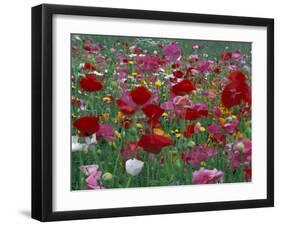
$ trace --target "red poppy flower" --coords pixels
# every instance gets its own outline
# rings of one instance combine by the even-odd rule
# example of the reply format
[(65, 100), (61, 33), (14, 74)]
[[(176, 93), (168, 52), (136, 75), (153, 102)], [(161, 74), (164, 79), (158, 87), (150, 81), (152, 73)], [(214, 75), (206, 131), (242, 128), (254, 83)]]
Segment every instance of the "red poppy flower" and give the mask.
[(78, 129), (81, 136), (89, 136), (95, 133), (99, 130), (99, 117), (97, 116), (86, 116), (78, 119), (73, 122), (73, 126)]
[(173, 75), (178, 78), (182, 78), (184, 74), (183, 72), (179, 71), (175, 71), (174, 70)]
[(90, 63), (89, 62), (85, 62), (83, 68), (81, 69), (86, 70), (96, 70), (96, 67)]
[(193, 71), (196, 69), (192, 67), (190, 67), (186, 70), (185, 77), (185, 78), (189, 78), (193, 76)]
[(223, 52), (221, 55), (221, 59), (225, 61), (226, 60), (230, 59), (232, 57), (232, 53), (230, 52)]
[(240, 71), (235, 71), (231, 73), (228, 77), (231, 81), (245, 82), (246, 80), (246, 76)]
[(195, 120), (201, 117), (209, 116), (208, 115), (208, 107), (205, 103), (199, 102), (197, 102), (190, 107), (182, 110), (183, 111), (178, 112), (178, 116), (182, 119), (187, 120)]
[(82, 90), (90, 92), (93, 92), (101, 90), (103, 87), (103, 86), (102, 82), (96, 79), (96, 74), (91, 74), (90, 73), (86, 74), (86, 77), (84, 77), (80, 78), (80, 86)]
[(154, 104), (149, 104), (147, 105), (142, 109), (146, 116), (150, 118), (158, 118), (164, 113), (164, 109), (160, 108), (158, 105)]
[(172, 66), (173, 69), (179, 68), (180, 67), (180, 63), (173, 63)]
[(132, 123), (132, 121), (133, 120), (126, 118), (124, 119), (120, 122), (122, 126), (126, 129), (130, 128)]
[(146, 116), (149, 118), (148, 123), (153, 127), (155, 127), (159, 125), (160, 123), (159, 118), (164, 112), (164, 110), (157, 105), (155, 104), (148, 104), (142, 109)]
[(238, 105), (242, 103), (243, 100), (246, 103), (250, 103), (251, 99), (250, 94), (250, 89), (248, 85), (244, 82), (242, 82), (235, 80), (225, 86), (222, 92), (221, 99), (222, 102), (225, 107), (230, 108), (236, 105)]
[(195, 120), (199, 118), (204, 116), (208, 116), (208, 110), (200, 110), (193, 108), (190, 108), (186, 109), (186, 110), (182, 112), (181, 118), (187, 120)]
[(246, 180), (249, 181), (251, 180), (252, 176), (252, 169), (250, 167), (246, 167), (245, 169), (244, 167), (244, 175)]
[(219, 68), (215, 68), (214, 71), (214, 73), (219, 74), (221, 73), (221, 69)]
[(184, 130), (184, 135), (185, 137), (189, 137), (193, 135), (195, 131), (195, 125), (193, 124), (191, 125), (189, 125), (187, 126), (185, 132)]
[(214, 133), (216, 134), (211, 134), (210, 137), (213, 142), (216, 142), (225, 144), (226, 142), (226, 136), (220, 133)]
[(89, 79), (97, 80), (97, 74), (95, 73), (85, 73), (86, 78)]
[(193, 84), (191, 80), (183, 80), (172, 87), (171, 90), (172, 93), (178, 96), (182, 96), (186, 94), (190, 93), (194, 90), (196, 90), (196, 88), (194, 84)]
[(131, 115), (135, 113), (135, 109), (132, 107), (123, 102), (121, 99), (118, 99), (116, 102), (119, 107), (121, 112), (126, 115)]
[(138, 145), (143, 148), (143, 150), (151, 153), (158, 154), (161, 152), (162, 148), (168, 146), (173, 145), (173, 144), (172, 140), (164, 136), (153, 134), (144, 134), (140, 139)]
[(130, 95), (131, 95), (133, 101), (138, 105), (143, 105), (149, 100), (151, 96), (151, 92), (145, 87), (143, 86), (139, 86), (141, 87), (138, 87), (130, 91)]

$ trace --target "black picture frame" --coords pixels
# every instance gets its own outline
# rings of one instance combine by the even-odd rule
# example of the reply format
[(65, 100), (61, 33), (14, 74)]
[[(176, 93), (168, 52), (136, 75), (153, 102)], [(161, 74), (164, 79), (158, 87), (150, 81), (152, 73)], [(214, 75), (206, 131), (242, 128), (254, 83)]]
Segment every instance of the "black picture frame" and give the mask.
[[(151, 11), (124, 9), (58, 5), (43, 4), (32, 8), (32, 218), (42, 221), (71, 220), (76, 219), (118, 217), (140, 215), (161, 214), (187, 212), (236, 209), (264, 207), (270, 207), (274, 206), (274, 19), (230, 16), (195, 14), (171, 12)], [(255, 200), (200, 203), (188, 204), (177, 204), (153, 206), (88, 210), (79, 210), (56, 212), (52, 210), (52, 202), (53, 197), (52, 192), (52, 110), (53, 112), (52, 99), (53, 95), (52, 90), (52, 19), (54, 14), (92, 16), (118, 18), (149, 19), (154, 20), (205, 23), (232, 25), (237, 25), (258, 26), (267, 28), (267, 136), (267, 198)]]

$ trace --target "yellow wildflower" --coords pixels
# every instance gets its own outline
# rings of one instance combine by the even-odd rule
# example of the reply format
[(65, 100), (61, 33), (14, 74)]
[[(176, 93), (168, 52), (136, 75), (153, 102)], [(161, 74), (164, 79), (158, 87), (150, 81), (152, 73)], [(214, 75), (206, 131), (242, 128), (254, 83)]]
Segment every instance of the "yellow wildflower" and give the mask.
[(123, 113), (119, 111), (117, 115), (118, 120), (122, 120), (123, 116)]
[(161, 115), (164, 117), (167, 117), (168, 115), (169, 114), (165, 112)]
[(120, 132), (119, 134), (119, 132), (115, 130), (114, 133), (118, 138), (121, 138), (122, 136)]
[(162, 85), (161, 81), (157, 80), (155, 83), (156, 86), (161, 86)]
[(143, 124), (137, 123), (136, 124), (136, 128), (140, 129), (143, 128), (142, 125)]
[(147, 83), (145, 79), (143, 78), (142, 77), (141, 82), (142, 84), (146, 85)]
[(205, 132), (207, 130), (205, 128), (201, 126), (200, 128), (199, 128), (201, 132)]
[(111, 98), (109, 96), (105, 96), (104, 98), (103, 96), (103, 101), (107, 103), (111, 102)]
[(102, 114), (102, 118), (105, 122), (106, 121), (109, 119), (109, 113), (105, 113), (107, 112), (103, 113)]
[(164, 132), (161, 128), (154, 128), (153, 131), (154, 134), (163, 136), (168, 137), (170, 136), (166, 133), (165, 134), (165, 130)]
[(236, 134), (239, 139), (243, 138), (244, 137), (243, 134), (238, 131)]
[(179, 138), (183, 135), (181, 133), (177, 133), (175, 134), (176, 138)]
[(137, 72), (132, 72), (132, 76), (136, 77), (138, 74)]

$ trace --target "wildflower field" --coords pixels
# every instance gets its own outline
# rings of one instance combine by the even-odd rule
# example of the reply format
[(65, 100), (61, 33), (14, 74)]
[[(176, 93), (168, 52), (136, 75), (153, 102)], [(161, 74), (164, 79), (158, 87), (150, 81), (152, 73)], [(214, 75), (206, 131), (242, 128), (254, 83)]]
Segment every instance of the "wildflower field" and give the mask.
[(71, 34), (71, 83), (72, 95), (71, 104), (72, 112), (71, 186), (72, 190), (121, 188), (138, 187), (247, 182), (251, 182), (251, 157), (252, 153), (251, 132), (251, 43), (224, 41), (193, 40), (134, 37)]

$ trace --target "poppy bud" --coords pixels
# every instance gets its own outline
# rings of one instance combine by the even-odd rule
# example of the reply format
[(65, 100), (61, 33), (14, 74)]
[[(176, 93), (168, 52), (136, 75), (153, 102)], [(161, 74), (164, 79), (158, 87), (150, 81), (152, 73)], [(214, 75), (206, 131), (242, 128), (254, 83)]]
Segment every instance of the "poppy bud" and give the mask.
[(191, 140), (189, 140), (187, 144), (188, 149), (189, 148), (193, 148), (195, 146), (195, 142)]
[(103, 174), (102, 179), (104, 181), (111, 181), (113, 178), (112, 174), (108, 172), (107, 172)]
[(237, 145), (237, 147), (238, 151), (243, 152), (244, 150), (244, 144), (241, 142), (240, 141)]

